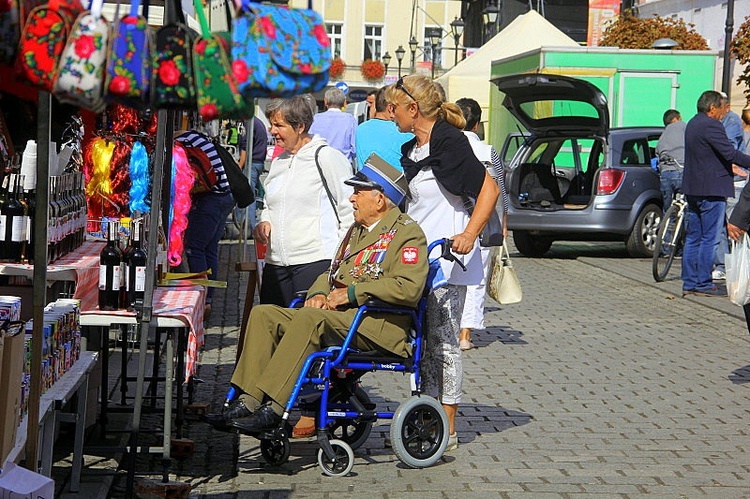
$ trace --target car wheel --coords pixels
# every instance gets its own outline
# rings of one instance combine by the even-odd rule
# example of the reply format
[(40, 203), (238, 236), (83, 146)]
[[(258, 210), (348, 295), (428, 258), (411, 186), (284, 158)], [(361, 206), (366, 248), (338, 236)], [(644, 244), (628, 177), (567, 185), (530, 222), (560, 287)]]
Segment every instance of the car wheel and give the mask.
[(638, 216), (631, 232), (626, 241), (626, 247), (630, 256), (635, 257), (652, 257), (662, 216), (662, 211), (656, 204), (648, 204), (643, 209)]
[(515, 245), (518, 250), (522, 255), (530, 257), (541, 257), (549, 250), (552, 244), (552, 238), (541, 236), (532, 236), (529, 232), (516, 230), (512, 232)]

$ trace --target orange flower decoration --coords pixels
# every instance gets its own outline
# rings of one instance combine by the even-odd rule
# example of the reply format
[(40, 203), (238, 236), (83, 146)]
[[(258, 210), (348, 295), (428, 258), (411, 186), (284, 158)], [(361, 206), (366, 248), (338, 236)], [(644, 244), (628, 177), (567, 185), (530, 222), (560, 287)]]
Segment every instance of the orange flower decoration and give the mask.
[(364, 79), (370, 81), (378, 81), (382, 79), (385, 73), (385, 67), (381, 61), (368, 59), (363, 61), (361, 67), (361, 73)]

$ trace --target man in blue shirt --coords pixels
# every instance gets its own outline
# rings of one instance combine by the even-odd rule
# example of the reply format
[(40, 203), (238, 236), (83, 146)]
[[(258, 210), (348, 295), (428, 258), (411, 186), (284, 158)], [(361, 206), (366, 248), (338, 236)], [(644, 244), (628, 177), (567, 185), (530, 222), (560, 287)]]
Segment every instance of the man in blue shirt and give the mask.
[(407, 141), (413, 139), (413, 134), (400, 132), (392, 118), (385, 95), (386, 87), (382, 87), (376, 92), (374, 106), (375, 112), (374, 116), (357, 127), (355, 136), (357, 165), (359, 171), (371, 153), (375, 152), (383, 159), (400, 171), (403, 170), (400, 163), (401, 155), (401, 145)]
[(721, 122), (726, 110), (719, 92), (709, 90), (703, 93), (698, 100), (696, 116), (688, 122), (685, 133), (685, 162), (683, 176), (683, 191), (688, 202), (687, 227), (682, 266), (683, 296), (690, 294), (702, 296), (726, 296), (726, 290), (713, 284), (711, 275), (715, 245), (719, 231), (719, 225), (724, 220), (727, 198), (734, 195), (733, 178), (733, 164), (750, 168), (750, 157), (738, 151), (730, 141)]
[(325, 112), (316, 114), (309, 132), (310, 134), (319, 135), (325, 138), (329, 145), (343, 153), (353, 163), (355, 156), (355, 133), (357, 122), (353, 115), (341, 111), (346, 103), (346, 98), (342, 90), (333, 86), (324, 93), (324, 104), (327, 109)]

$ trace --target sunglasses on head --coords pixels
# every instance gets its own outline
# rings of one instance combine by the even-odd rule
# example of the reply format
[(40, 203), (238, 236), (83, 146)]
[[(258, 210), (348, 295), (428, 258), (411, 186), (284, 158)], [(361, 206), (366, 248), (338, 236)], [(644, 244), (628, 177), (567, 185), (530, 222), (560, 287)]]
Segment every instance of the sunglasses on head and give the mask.
[(409, 97), (414, 101), (418, 103), (418, 101), (405, 87), (403, 83), (404, 76), (403, 78), (403, 76), (398, 79), (398, 80), (395, 85), (395, 88), (403, 91)]

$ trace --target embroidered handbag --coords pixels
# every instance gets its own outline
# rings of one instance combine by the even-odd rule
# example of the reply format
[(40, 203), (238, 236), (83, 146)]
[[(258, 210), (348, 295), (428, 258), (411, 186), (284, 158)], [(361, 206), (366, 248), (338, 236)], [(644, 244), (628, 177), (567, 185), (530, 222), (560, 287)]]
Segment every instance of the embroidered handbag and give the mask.
[(49, 4), (36, 7), (30, 12), (22, 33), (17, 61), (17, 68), (19, 73), (26, 81), (47, 91), (51, 91), (59, 61), (75, 19), (83, 10), (80, 3), (64, 3), (60, 0), (51, 0)]
[(18, 48), (20, 37), (20, 16), (18, 2), (17, 0), (0, 0), (0, 65), (8, 65), (12, 64)]
[(194, 109), (196, 105), (193, 77), (192, 51), (193, 37), (186, 26), (183, 11), (180, 3), (175, 1), (175, 9), (177, 13), (177, 20), (171, 20), (155, 32), (153, 63), (151, 78), (151, 91), (152, 107), (156, 108), (177, 109)]
[(62, 102), (73, 104), (97, 113), (102, 112), (106, 106), (103, 96), (103, 83), (109, 32), (109, 24), (101, 14), (103, 0), (92, 0), (91, 10), (81, 14), (76, 21), (62, 55), (53, 89), (54, 95)]
[(251, 0), (242, 0), (242, 6), (233, 24), (232, 69), (243, 96), (248, 99), (258, 97), (285, 97), (320, 90), (328, 83), (328, 70), (331, 62), (330, 43), (321, 16), (311, 9), (311, 1), (307, 10), (260, 4)]
[(152, 33), (147, 21), (148, 15), (148, 0), (143, 3), (143, 15), (139, 15), (140, 0), (132, 0), (130, 13), (119, 21), (114, 28), (110, 41), (109, 59), (106, 72), (105, 96), (109, 102), (116, 102), (135, 108), (144, 108), (149, 101), (150, 65), (150, 56), (152, 48)]
[(200, 0), (194, 0), (196, 9), (201, 26), (202, 36), (197, 39), (193, 48), (193, 56), (194, 76), (196, 87), (196, 96), (198, 111), (202, 120), (207, 121), (221, 118), (240, 119), (245, 120), (250, 114), (250, 107), (240, 95), (237, 84), (232, 74), (231, 65), (228, 57), (230, 37), (229, 33), (211, 33)]

